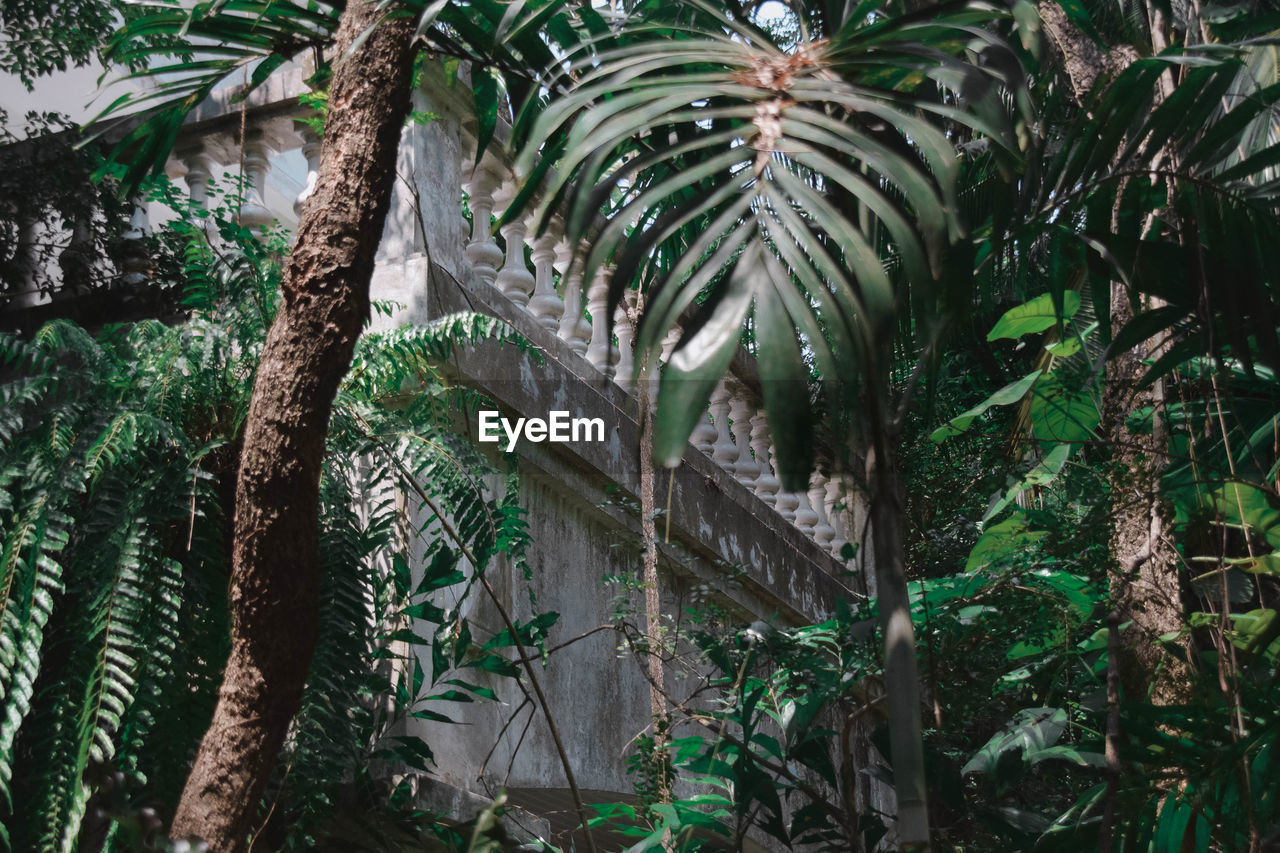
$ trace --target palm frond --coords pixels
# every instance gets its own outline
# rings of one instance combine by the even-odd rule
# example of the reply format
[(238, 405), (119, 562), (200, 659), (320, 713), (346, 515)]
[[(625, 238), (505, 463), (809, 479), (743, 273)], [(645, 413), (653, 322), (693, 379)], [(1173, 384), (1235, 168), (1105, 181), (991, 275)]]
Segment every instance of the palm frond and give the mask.
[[(582, 261), (586, 276), (613, 259), (610, 312), (636, 280), (646, 284), (646, 310), (637, 341), (640, 352), (654, 354), (667, 331), (688, 314), (682, 337), (663, 377), (655, 450), (668, 465), (677, 462), (699, 411), (740, 341), (739, 330), (754, 313), (761, 366), (772, 372), (763, 385), (770, 417), (793, 425), (805, 420), (808, 362), (826, 379), (850, 383), (849, 399), (858, 397), (857, 380), (896, 331), (901, 310), (939, 298), (951, 243), (965, 232), (955, 193), (959, 164), (948, 126), (985, 139), (1006, 165), (1017, 160), (1016, 126), (1021, 113), (1009, 110), (1004, 94), (1017, 89), (1019, 62), (991, 25), (1006, 14), (985, 3), (948, 3), (918, 14), (893, 16), (869, 4), (828, 25), (827, 37), (781, 48), (764, 33), (735, 23), (703, 3), (676, 3), (650, 27), (629, 25), (618, 39), (596, 42), (562, 74), (572, 78), (572, 92), (530, 118), (519, 170), (543, 181), (539, 220), (564, 207), (570, 242), (585, 245)], [(807, 451), (778, 446), (783, 478), (793, 487), (810, 466)]]

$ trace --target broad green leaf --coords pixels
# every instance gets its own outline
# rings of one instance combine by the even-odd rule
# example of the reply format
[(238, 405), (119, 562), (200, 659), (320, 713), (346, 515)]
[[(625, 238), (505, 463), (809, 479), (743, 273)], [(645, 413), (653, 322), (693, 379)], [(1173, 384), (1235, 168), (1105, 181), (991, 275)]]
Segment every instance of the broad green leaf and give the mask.
[(930, 439), (936, 443), (940, 443), (952, 436), (962, 433), (978, 417), (994, 406), (1003, 406), (1019, 402), (1036, 381), (1043, 371), (1037, 370), (1020, 379), (1001, 388), (981, 403), (949, 421), (946, 425), (937, 429), (930, 434)]
[(987, 336), (988, 342), (1005, 338), (1016, 339), (1026, 335), (1045, 331), (1072, 318), (1080, 307), (1080, 294), (1074, 291), (1066, 291), (1063, 295), (1062, 315), (1058, 315), (1051, 294), (1044, 294), (1028, 302), (1007, 311), (995, 325)]
[(1064, 443), (1056, 446), (1030, 471), (1022, 481), (1007, 489), (1003, 496), (991, 504), (981, 520), (984, 523), (998, 515), (1028, 488), (1044, 486), (1054, 481), (1062, 470), (1074, 449), (1074, 445)]
[(1274, 549), (1280, 549), (1280, 499), (1270, 492), (1249, 484), (1230, 482), (1210, 493), (1210, 502), (1213, 509), (1227, 524), (1240, 526), (1252, 534), (1262, 536)]
[(1046, 535), (1046, 531), (1030, 529), (1025, 515), (1017, 512), (1014, 516), (984, 530), (971, 551), (966, 564), (966, 572), (970, 572), (1012, 555), (1024, 548), (1032, 546)]
[(1091, 396), (1084, 392), (1070, 390), (1054, 375), (1048, 375), (1038, 382), (1033, 390), (1029, 410), (1033, 436), (1040, 441), (1082, 443), (1091, 439), (1100, 419), (1098, 407)]
[(962, 768), (961, 774), (984, 773), (994, 770), (1002, 755), (1007, 752), (1021, 752), (1025, 761), (1034, 764), (1034, 756), (1052, 747), (1066, 730), (1067, 714), (1062, 708), (1041, 707), (1025, 709), (1019, 712), (1005, 729), (993, 736)]
[(711, 392), (723, 376), (739, 345), (742, 327), (757, 291), (762, 284), (759, 265), (754, 269), (740, 260), (734, 267), (720, 300), (707, 308), (705, 322), (690, 335), (685, 335), (662, 372), (659, 395), (659, 405), (654, 426), (654, 456), (666, 468), (680, 465), (690, 435), (701, 417)]

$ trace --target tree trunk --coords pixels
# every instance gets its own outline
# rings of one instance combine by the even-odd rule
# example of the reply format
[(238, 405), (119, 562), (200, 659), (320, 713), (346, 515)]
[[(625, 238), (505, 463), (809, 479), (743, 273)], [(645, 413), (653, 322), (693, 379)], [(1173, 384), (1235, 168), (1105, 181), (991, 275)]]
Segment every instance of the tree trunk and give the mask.
[[(318, 491), (328, 422), (337, 387), (348, 368), (368, 310), (368, 287), (393, 185), (400, 132), (409, 108), (412, 22), (403, 18), (385, 19), (371, 0), (353, 0), (343, 13), (337, 36), (335, 68), (316, 191), (305, 204), (282, 284), (282, 308), (266, 339), (247, 418), (238, 477), (230, 594), (232, 645), (214, 715), (188, 778), (170, 832), (174, 838), (201, 838), (215, 851), (240, 851), (253, 828), (262, 792), (301, 697), (318, 633)], [(351, 53), (359, 37), (376, 24), (372, 34)]]
[(902, 528), (905, 511), (905, 497), (896, 453), (897, 439), (880, 428), (868, 464), (867, 480), (871, 487), (871, 528), (876, 561), (877, 602), (884, 638), (884, 674), (890, 731), (891, 757), (897, 806), (898, 850), (929, 850), (929, 828), (920, 713), (919, 679), (905, 568), (905, 557)]
[[(1121, 636), (1120, 679), (1128, 700), (1148, 698), (1155, 704), (1175, 704), (1186, 700), (1193, 673), (1187, 657), (1167, 654), (1159, 637), (1180, 631), (1186, 625), (1180, 595), (1179, 557), (1168, 534), (1168, 512), (1159, 495), (1160, 478), (1165, 466), (1165, 438), (1159, 418), (1164, 406), (1161, 382), (1145, 390), (1138, 387), (1145, 370), (1144, 353), (1129, 351), (1116, 354), (1108, 365), (1102, 404), (1102, 431), (1112, 448), (1109, 488), (1113, 523), (1110, 539), (1111, 565), (1109, 575), (1113, 604), (1122, 621), (1130, 624)], [(1086, 35), (1075, 28), (1057, 2), (1041, 2), (1038, 8), (1050, 41), (1061, 56), (1077, 103), (1081, 105), (1099, 75), (1119, 73), (1139, 57), (1129, 45), (1116, 46), (1103, 54)], [(1109, 307), (1112, 329), (1117, 331), (1134, 318), (1127, 288), (1120, 282), (1112, 281)], [(1151, 433), (1133, 433), (1128, 426), (1129, 415), (1147, 407), (1153, 412)], [(1152, 14), (1153, 46), (1158, 50), (1166, 45), (1158, 14)], [(1161, 95), (1166, 98), (1172, 90), (1172, 77), (1161, 77)], [(1117, 205), (1124, 194), (1117, 191)]]
[[(1181, 599), (1180, 559), (1169, 533), (1169, 510), (1160, 495), (1160, 478), (1166, 464), (1166, 440), (1161, 422), (1164, 406), (1162, 382), (1138, 388), (1146, 369), (1141, 352), (1128, 351), (1115, 355), (1108, 366), (1102, 405), (1102, 427), (1112, 449), (1109, 486), (1112, 513), (1110, 586), (1113, 606), (1128, 628), (1121, 632), (1118, 666), (1123, 697), (1130, 701), (1147, 700), (1157, 705), (1179, 704), (1187, 700), (1194, 676), (1185, 647), (1180, 654), (1168, 654), (1160, 637), (1181, 631), (1186, 622)], [(1133, 316), (1125, 287), (1113, 281), (1110, 311), (1114, 329), (1122, 328)], [(1148, 433), (1130, 431), (1128, 420), (1131, 413), (1151, 410), (1152, 426)]]

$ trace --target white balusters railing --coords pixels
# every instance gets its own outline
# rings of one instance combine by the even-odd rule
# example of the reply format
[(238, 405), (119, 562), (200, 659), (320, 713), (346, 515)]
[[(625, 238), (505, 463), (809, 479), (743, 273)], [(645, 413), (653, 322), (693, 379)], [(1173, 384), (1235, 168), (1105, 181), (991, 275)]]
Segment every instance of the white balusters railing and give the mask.
[(732, 393), (729, 413), (730, 425), (737, 450), (737, 458), (732, 470), (735, 477), (749, 489), (754, 489), (755, 483), (760, 474), (760, 465), (752, 455), (750, 444), (750, 423), (752, 406), (744, 388), (739, 387)]
[(793, 523), (800, 531), (810, 536), (814, 534), (815, 526), (818, 520), (818, 516), (810, 503), (808, 491), (801, 491), (794, 494), (797, 502)]
[(305, 161), (307, 172), (303, 189), (296, 198), (293, 205), (295, 213), (300, 214), (303, 203), (315, 192), (318, 174), (321, 144), (321, 138), (311, 126), (304, 123), (298, 123), (298, 131), (303, 141), (301, 151)]
[(634, 307), (633, 290), (624, 291), (624, 298), (620, 301), (615, 316), (615, 334), (617, 338), (619, 354), (615, 371), (615, 381), (624, 388), (628, 388), (633, 380), (635, 371), (635, 357), (633, 349), (634, 329), (632, 314)]
[(591, 328), (583, 313), (583, 295), (582, 290), (583, 274), (580, 267), (574, 266), (566, 276), (565, 295), (564, 299), (565, 307), (558, 329), (558, 336), (568, 344), (571, 350), (580, 356), (586, 356)]
[(826, 482), (824, 501), (824, 508), (829, 522), (835, 531), (830, 546), (833, 555), (840, 558), (845, 545), (850, 542), (850, 537), (854, 535), (850, 528), (851, 520), (851, 514), (845, 504), (846, 498), (842, 484), (839, 478), (833, 477)]
[(738, 448), (733, 442), (729, 426), (729, 414), (731, 406), (731, 396), (726, 383), (722, 380), (713, 391), (710, 397), (709, 408), (716, 431), (716, 438), (712, 447), (711, 458), (732, 474), (739, 455)]
[(195, 209), (203, 209), (207, 208), (208, 186), (212, 175), (210, 158), (206, 155), (204, 141), (197, 137), (178, 149), (176, 155), (186, 170), (185, 179), (188, 189), (188, 199)]
[(121, 280), (126, 286), (135, 286), (144, 283), (147, 278), (146, 274), (150, 264), (145, 244), (146, 237), (151, 233), (147, 205), (141, 196), (133, 198), (133, 211), (131, 216), (129, 229), (121, 235), (124, 246), (121, 268), (123, 273)]
[(690, 438), (690, 442), (700, 451), (709, 456), (713, 453), (718, 435), (717, 429), (713, 422), (709, 408), (702, 415)]
[[(794, 493), (781, 490), (781, 484), (775, 500), (774, 506), (778, 513), (786, 520), (794, 523), (799, 502), (798, 496)], [(769, 449), (769, 456), (771, 460), (776, 460), (776, 441), (771, 441)], [(777, 471), (776, 463), (773, 470)]]

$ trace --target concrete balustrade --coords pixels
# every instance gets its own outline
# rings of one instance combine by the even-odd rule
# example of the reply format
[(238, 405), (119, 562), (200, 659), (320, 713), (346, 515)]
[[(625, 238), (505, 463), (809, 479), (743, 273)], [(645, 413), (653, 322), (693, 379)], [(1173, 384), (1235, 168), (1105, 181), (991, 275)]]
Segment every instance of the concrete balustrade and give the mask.
[(709, 408), (717, 434), (711, 453), (712, 459), (732, 474), (739, 455), (739, 449), (733, 440), (729, 425), (729, 415), (731, 407), (731, 395), (726, 382), (722, 380), (712, 392), (709, 403)]
[(238, 218), (241, 225), (253, 229), (268, 228), (276, 219), (267, 207), (265, 199), (266, 178), (270, 168), (268, 148), (264, 132), (260, 127), (245, 130), (241, 162), (243, 168), (242, 195)]
[(815, 542), (828, 551), (835, 536), (835, 529), (830, 523), (825, 505), (826, 489), (826, 477), (816, 472), (811, 479), (811, 486), (808, 494), (809, 504), (817, 517), (812, 533)]

